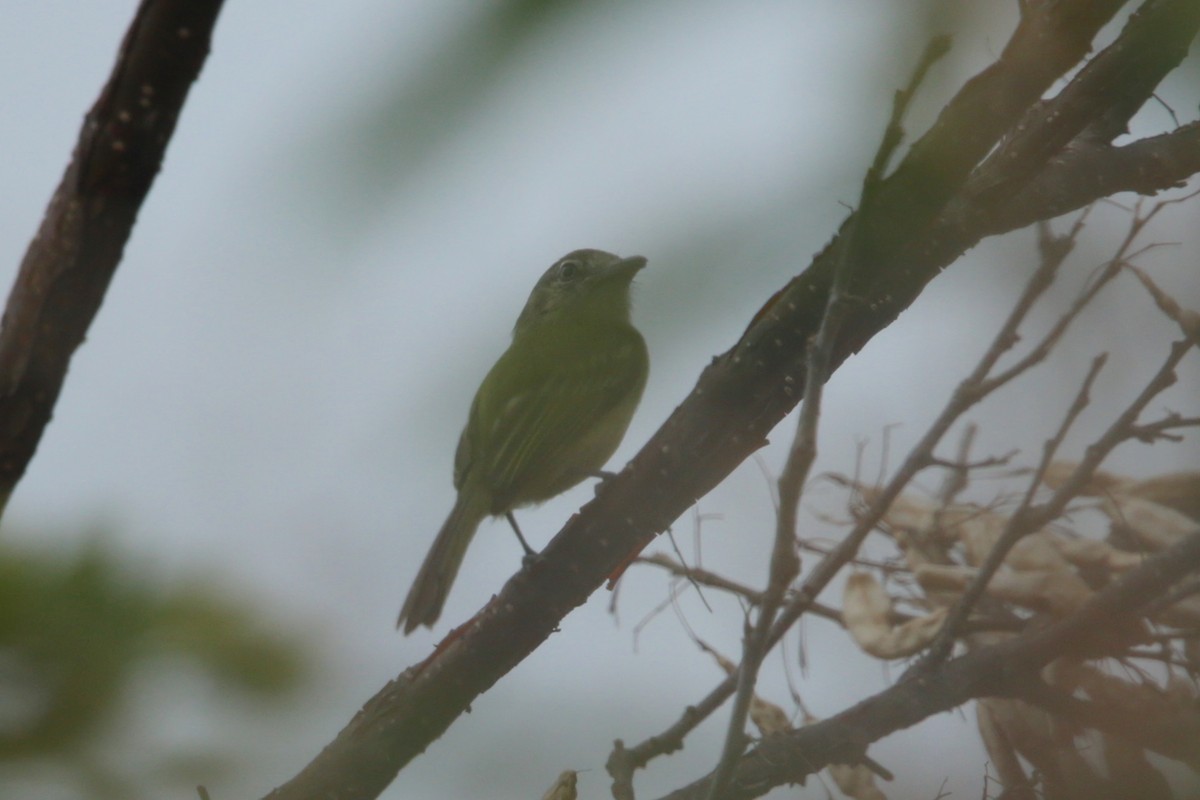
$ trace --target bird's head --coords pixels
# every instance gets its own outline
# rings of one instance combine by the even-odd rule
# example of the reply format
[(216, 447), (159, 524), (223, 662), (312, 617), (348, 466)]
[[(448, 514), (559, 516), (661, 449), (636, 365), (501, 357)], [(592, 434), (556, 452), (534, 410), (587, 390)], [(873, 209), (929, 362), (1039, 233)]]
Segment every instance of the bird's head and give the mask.
[(581, 248), (561, 258), (545, 272), (534, 287), (514, 329), (518, 333), (544, 321), (573, 319), (625, 322), (629, 321), (630, 286), (635, 274), (646, 265), (646, 258), (639, 256), (624, 258), (599, 250)]

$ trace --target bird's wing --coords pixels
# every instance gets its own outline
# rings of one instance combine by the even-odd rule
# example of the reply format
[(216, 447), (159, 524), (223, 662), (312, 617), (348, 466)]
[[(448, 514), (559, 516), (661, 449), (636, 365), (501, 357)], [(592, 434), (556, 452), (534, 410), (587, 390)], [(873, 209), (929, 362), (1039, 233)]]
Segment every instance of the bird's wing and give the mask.
[[(591, 341), (522, 341), (517, 357), (511, 349), (502, 356), (480, 387), (460, 447), (460, 460), (480, 470), (493, 495), (494, 512), (557, 494), (601, 467), (620, 439), (645, 382), (647, 360), (644, 342), (633, 328), (606, 330)], [(586, 444), (592, 434), (603, 437), (605, 424), (618, 426), (611, 434), (611, 447), (590, 447)], [(628, 406), (628, 412), (612, 420), (613, 412)]]

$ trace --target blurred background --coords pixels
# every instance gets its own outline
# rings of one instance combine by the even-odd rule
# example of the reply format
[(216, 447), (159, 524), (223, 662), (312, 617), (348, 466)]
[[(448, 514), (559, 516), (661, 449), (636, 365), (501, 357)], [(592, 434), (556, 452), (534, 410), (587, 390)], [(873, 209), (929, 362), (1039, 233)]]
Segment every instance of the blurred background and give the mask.
[[(484, 603), (519, 565), (520, 552), (503, 522), (484, 523), (438, 629), (403, 638), (392, 627), (407, 586), (453, 499), (450, 463), (473, 389), (498, 354), (534, 280), (559, 256), (579, 246), (647, 256), (633, 311), (652, 353), (649, 389), (613, 465), (622, 465), (689, 391), (703, 365), (733, 343), (757, 307), (822, 248), (854, 201), (891, 106), (930, 34), (950, 31), (956, 43), (919, 95), (907, 130), (918, 135), (961, 82), (996, 57), (1016, 21), (1016, 5), (944, 2), (636, 3), (231, 0), (102, 311), (75, 359), (52, 423), (8, 510), (0, 540), (0, 786), (7, 797), (37, 798), (190, 796), (200, 782), (217, 798), (258, 797), (299, 770), (373, 693)], [(580, 769), (581, 797), (608, 796), (603, 763), (616, 737), (632, 743), (662, 729), (721, 678), (680, 620), (731, 657), (740, 649), (741, 611), (731, 598), (685, 593), (676, 607), (654, 613), (671, 592), (666, 576), (635, 567), (616, 596), (601, 591), (394, 782), (386, 798), (539, 797), (562, 769)], [(835, 375), (828, 388), (818, 470), (874, 476), (900, 459), (981, 352), (1036, 262), (1031, 231), (984, 243), (938, 278), (916, 305)], [(7, 109), (0, 169), (0, 279), (9, 284), (138, 3), (11, 0), (0, 26), (0, 95)], [(1097, 351), (1113, 357), (1064, 456), (1075, 456), (1162, 362), (1172, 331), (1133, 280), (1123, 275), (1087, 313), (1046, 366), (970, 416), (981, 425), (977, 457), (1020, 448), (1017, 464), (1034, 462)], [(763, 582), (773, 516), (772, 487), (795, 423), (785, 420), (767, 448), (675, 524), (684, 554), (743, 581)], [(761, 694), (790, 709), (789, 680), (814, 715), (832, 715), (900, 674), (864, 656), (832, 625), (811, 620), (766, 666)], [(870, 753), (898, 774), (894, 797), (979, 796), (985, 767), (970, 708), (884, 740)], [(1197, 308), (1195, 203), (1168, 209), (1146, 233), (1146, 242), (1170, 242), (1138, 260), (1162, 286)], [(1124, 234), (1132, 197), (1097, 207), (1071, 266), (1034, 318), (1044, 328)], [(649, 798), (699, 776), (714, 764), (726, 720), (723, 711), (637, 784)], [(1193, 118), (1200, 96), (1194, 56), (1135, 121), (1138, 136)], [(1200, 452), (1194, 435), (1178, 446), (1122, 446), (1110, 467), (1139, 477), (1194, 465)], [(586, 485), (519, 517), (534, 544), (543, 544), (593, 491)], [(824, 516), (845, 517), (843, 491), (818, 481), (806, 499), (805, 536), (836, 536)], [(1196, 411), (1200, 372), (1194, 357), (1156, 410)], [(774, 796), (827, 796), (815, 782)], [(978, 491), (983, 502), (1013, 488), (1000, 480)]]

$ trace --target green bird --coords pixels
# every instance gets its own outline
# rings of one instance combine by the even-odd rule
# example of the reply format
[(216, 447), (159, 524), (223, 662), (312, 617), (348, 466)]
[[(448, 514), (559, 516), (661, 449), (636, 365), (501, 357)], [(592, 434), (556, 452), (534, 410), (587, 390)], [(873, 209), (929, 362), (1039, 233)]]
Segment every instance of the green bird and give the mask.
[(453, 478), (458, 497), (415, 578), (396, 623), (408, 634), (419, 625), (432, 626), (437, 620), (479, 522), (489, 515), (506, 515), (524, 546), (529, 550), (512, 515), (513, 509), (547, 500), (597, 474), (620, 444), (644, 390), (649, 364), (645, 341), (629, 320), (631, 280), (647, 261), (641, 256), (622, 258), (600, 250), (582, 249), (567, 254), (547, 270), (534, 287), (514, 327), (511, 343), (488, 373), (476, 393), (456, 453)]

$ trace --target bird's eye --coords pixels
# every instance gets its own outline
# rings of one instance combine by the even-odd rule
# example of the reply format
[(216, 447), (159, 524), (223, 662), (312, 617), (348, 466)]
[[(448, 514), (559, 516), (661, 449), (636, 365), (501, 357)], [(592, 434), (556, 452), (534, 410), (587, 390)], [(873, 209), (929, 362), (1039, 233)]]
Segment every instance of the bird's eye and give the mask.
[(560, 264), (559, 271), (560, 278), (567, 281), (574, 279), (578, 274), (581, 267), (579, 262), (573, 259), (564, 261)]

